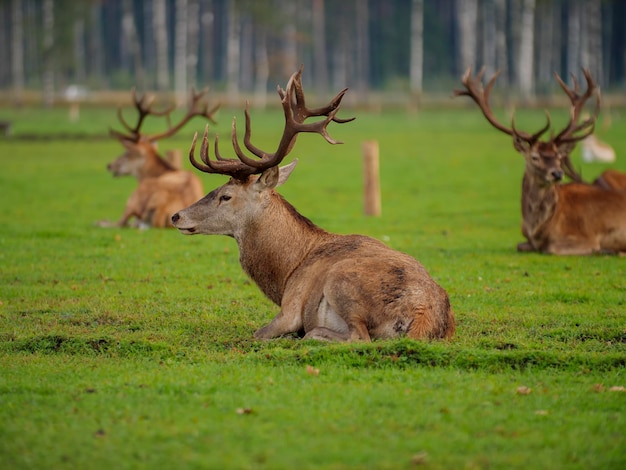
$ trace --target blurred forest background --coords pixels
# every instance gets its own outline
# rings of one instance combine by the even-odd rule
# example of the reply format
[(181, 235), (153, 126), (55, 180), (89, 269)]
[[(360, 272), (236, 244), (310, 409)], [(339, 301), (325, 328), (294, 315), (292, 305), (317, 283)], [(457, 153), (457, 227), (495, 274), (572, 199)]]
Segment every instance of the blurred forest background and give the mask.
[(305, 87), (313, 92), (325, 94), (349, 86), (353, 100), (366, 104), (372, 95), (385, 95), (390, 102), (421, 102), (433, 97), (448, 98), (468, 65), (478, 69), (484, 64), (488, 77), (497, 69), (503, 71), (496, 86), (528, 102), (559, 90), (552, 73), (581, 75), (581, 67), (587, 67), (603, 90), (620, 100), (626, 91), (626, 1), (620, 0), (147, 0), (0, 0), (0, 91), (6, 104), (18, 105), (34, 100), (52, 106), (57, 100), (86, 99), (116, 90), (158, 91), (172, 93), (182, 105), (190, 87), (208, 87), (232, 104), (249, 97), (256, 106), (264, 106), (267, 98), (301, 64), (305, 64)]

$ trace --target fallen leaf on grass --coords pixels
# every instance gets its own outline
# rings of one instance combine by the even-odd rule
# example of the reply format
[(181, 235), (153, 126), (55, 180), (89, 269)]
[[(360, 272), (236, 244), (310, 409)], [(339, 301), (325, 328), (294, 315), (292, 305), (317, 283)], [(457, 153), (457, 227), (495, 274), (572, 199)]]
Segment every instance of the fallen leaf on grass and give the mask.
[(411, 460), (411, 464), (416, 466), (420, 465), (424, 465), (427, 464), (428, 459), (428, 455), (426, 452), (422, 451), (412, 456)]
[(547, 410), (537, 410), (536, 409), (535, 414), (541, 416), (545, 416), (549, 414), (549, 411)]
[(613, 386), (609, 388), (609, 391), (614, 392), (626, 392), (626, 387), (622, 386)]
[(602, 392), (606, 389), (605, 388), (603, 384), (594, 384), (594, 386), (592, 388), (593, 391), (596, 392)]
[(248, 415), (253, 413), (253, 410), (250, 408), (237, 408), (236, 413), (242, 415)]
[(532, 389), (528, 387), (524, 386), (521, 386), (517, 388), (516, 393), (522, 395), (527, 395), (531, 393), (532, 391)]
[(318, 368), (314, 368), (313, 366), (307, 365), (306, 371), (308, 375), (311, 375), (318, 376), (320, 371)]

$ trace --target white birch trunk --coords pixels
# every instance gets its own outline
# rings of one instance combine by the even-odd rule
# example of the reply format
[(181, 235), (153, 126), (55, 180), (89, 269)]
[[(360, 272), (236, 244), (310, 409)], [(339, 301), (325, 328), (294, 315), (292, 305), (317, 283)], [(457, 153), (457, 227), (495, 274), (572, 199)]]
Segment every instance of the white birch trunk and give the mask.
[(589, 68), (591, 75), (598, 84), (603, 84), (603, 69), (602, 64), (603, 60), (602, 39), (602, 21), (601, 0), (586, 0), (584, 5), (585, 11), (583, 16), (585, 24), (584, 28), (586, 41), (583, 45), (583, 50), (585, 54), (585, 59), (582, 64), (583, 67)]
[(580, 5), (578, 0), (571, 0), (568, 4), (568, 25), (567, 58), (567, 72), (573, 74), (578, 77), (580, 69), (581, 47), (581, 26)]
[(495, 26), (496, 59), (495, 66), (501, 73), (499, 78), (500, 86), (508, 86), (508, 81), (509, 70), (508, 61), (508, 51), (506, 39), (506, 25), (507, 7), (506, 0), (494, 0)]
[(468, 66), (476, 67), (476, 46), (477, 42), (476, 37), (478, 29), (477, 26), (478, 13), (477, 0), (457, 0), (457, 20), (459, 35), (459, 57), (458, 72), (463, 73)]
[(239, 16), (237, 13), (234, 0), (228, 0), (228, 13), (227, 50), (226, 59), (227, 81), (227, 92), (228, 100), (231, 105), (237, 105), (237, 101), (239, 96), (239, 82), (240, 60), (240, 25)]
[(357, 6), (356, 17), (356, 72), (357, 90), (362, 94), (367, 92), (369, 80), (369, 30), (368, 26), (369, 20), (369, 15), (368, 2), (366, 1), (361, 3)]
[(313, 40), (314, 57), (313, 66), (315, 81), (315, 87), (320, 94), (326, 93), (328, 86), (328, 72), (326, 52), (325, 29), (325, 9), (324, 0), (313, 0), (312, 8)]
[(53, 59), (54, 47), (54, 0), (43, 0), (43, 54), (44, 58), (43, 79), (43, 101), (46, 106), (52, 106), (54, 102), (54, 63)]
[(410, 90), (412, 94), (418, 97), (421, 95), (423, 87), (423, 56), (424, 52), (423, 47), (424, 7), (424, 0), (412, 0), (411, 17), (410, 56)]
[(485, 68), (485, 76), (490, 77), (494, 74), (496, 69), (497, 45), (497, 35), (496, 18), (495, 5), (493, 0), (484, 0), (482, 7), (482, 16), (483, 20), (482, 35), (482, 63)]
[(264, 30), (259, 29), (256, 34), (255, 47), (255, 62), (256, 66), (255, 71), (255, 102), (256, 106), (262, 109), (265, 109), (267, 102), (267, 88), (269, 77), (269, 59), (267, 47), (267, 36)]
[(24, 81), (25, 83), (24, 72), (24, 42), (23, 25), (22, 0), (13, 0), (12, 5), (12, 26), (11, 49), (11, 65), (13, 88), (13, 101), (17, 106), (21, 106), (23, 99)]
[(200, 42), (199, 44), (200, 21), (200, 8), (198, 0), (188, 0), (188, 38), (187, 57), (185, 66), (187, 70), (187, 85), (196, 88), (197, 82), (198, 61)]
[(153, 5), (153, 19), (154, 37), (156, 64), (157, 88), (160, 90), (166, 90), (170, 87), (168, 52), (168, 39), (166, 23), (166, 0), (154, 0)]
[(297, 45), (297, 26), (296, 22), (297, 12), (297, 2), (293, 0), (283, 0), (282, 4), (285, 12), (285, 17), (288, 19), (285, 24), (283, 33), (284, 37), (284, 57), (285, 57), (283, 74), (287, 77), (291, 76), (298, 68)]
[(176, 99), (176, 104), (180, 107), (186, 105), (187, 93), (187, 41), (188, 27), (187, 6), (188, 8), (187, 0), (176, 0), (175, 7), (175, 29), (174, 62), (174, 84)]
[(529, 99), (533, 93), (533, 72), (534, 32), (535, 0), (523, 0), (521, 19), (521, 28), (520, 45), (517, 72), (518, 72), (518, 82), (520, 89), (521, 95), (523, 99)]

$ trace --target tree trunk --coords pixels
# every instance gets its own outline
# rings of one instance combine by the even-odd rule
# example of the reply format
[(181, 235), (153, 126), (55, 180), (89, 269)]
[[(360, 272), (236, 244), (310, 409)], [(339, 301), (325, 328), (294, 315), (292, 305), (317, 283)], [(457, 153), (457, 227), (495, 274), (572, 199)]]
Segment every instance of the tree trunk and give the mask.
[(457, 20), (459, 35), (459, 57), (458, 72), (463, 73), (468, 66), (476, 67), (476, 50), (477, 18), (478, 9), (477, 6), (477, 0), (457, 0)]
[(144, 66), (148, 77), (152, 77), (145, 81), (145, 87), (156, 87), (156, 82), (155, 78), (156, 74), (156, 57), (155, 34), (154, 11), (154, 5), (152, 1), (143, 2), (143, 15), (146, 20), (144, 23), (142, 39), (144, 55)]
[(418, 101), (422, 93), (423, 85), (423, 58), (424, 52), (423, 48), (424, 8), (424, 0), (412, 0), (411, 19), (410, 44), (410, 89), (411, 93)]
[(356, 12), (356, 40), (355, 44), (356, 48), (356, 77), (357, 89), (362, 96), (367, 92), (369, 83), (369, 16), (368, 1), (357, 4)]
[(228, 11), (227, 51), (226, 59), (227, 81), (227, 93), (229, 104), (233, 105), (237, 105), (237, 101), (239, 96), (239, 82), (240, 60), (240, 23), (234, 0), (228, 0)]
[(134, 81), (141, 89), (145, 87), (142, 65), (141, 64), (141, 45), (138, 37), (133, 8), (132, 0), (124, 0), (122, 3), (122, 39), (120, 43), (121, 48), (120, 53), (121, 63), (124, 70), (132, 70)]
[(188, 23), (187, 10), (188, 7), (187, 0), (176, 0), (175, 6), (175, 34), (174, 57), (174, 84), (177, 106), (181, 107), (185, 105), (187, 96), (187, 45)]
[(315, 78), (315, 87), (320, 94), (326, 93), (328, 86), (328, 72), (326, 52), (324, 0), (313, 0), (312, 7), (313, 39), (314, 56), (313, 67)]
[(254, 57), (255, 49), (253, 44), (254, 38), (253, 20), (249, 15), (245, 15), (245, 17), (241, 19), (240, 36), (240, 71), (239, 75), (240, 79), (240, 86), (246, 93), (252, 90), (254, 83)]
[(43, 3), (43, 87), (43, 100), (46, 107), (52, 106), (54, 102), (54, 40), (54, 0), (44, 0)]
[(157, 89), (162, 90), (166, 90), (170, 87), (168, 52), (168, 40), (166, 18), (166, 0), (154, 0), (153, 5), (153, 20), (156, 63)]
[(11, 49), (11, 63), (13, 90), (13, 101), (16, 106), (21, 106), (23, 101), (23, 92), (25, 79), (24, 76), (24, 42), (23, 25), (22, 0), (13, 0), (12, 5), (12, 26)]
[(265, 109), (267, 101), (267, 87), (269, 76), (269, 60), (267, 46), (267, 35), (264, 29), (259, 28), (256, 33), (255, 48), (255, 62), (256, 66), (255, 71), (255, 102), (256, 106), (262, 109)]
[(96, 80), (103, 87), (107, 87), (106, 78), (104, 72), (104, 52), (102, 25), (101, 21), (102, 7), (99, 3), (95, 3), (91, 6), (90, 17), (90, 26), (88, 29), (89, 40), (88, 44), (89, 52), (87, 60), (88, 62), (89, 75)]
[(297, 15), (297, 2), (294, 0), (282, 0), (283, 9), (285, 12), (286, 19), (283, 32), (284, 38), (284, 55), (285, 59), (283, 65), (283, 74), (287, 77), (291, 76), (298, 68), (297, 43), (297, 25), (296, 21)]
[(197, 84), (197, 77), (199, 50), (200, 45), (199, 40), (200, 18), (200, 9), (198, 0), (188, 0), (188, 15), (189, 19), (188, 24), (188, 44), (186, 65), (187, 71), (187, 85), (195, 88)]
[(202, 45), (200, 59), (201, 57), (201, 75), (204, 82), (211, 83), (214, 78), (214, 70), (215, 60), (213, 51), (215, 20), (213, 0), (200, 0), (201, 13), (201, 19), (200, 42)]
[(74, 81), (80, 84), (84, 84), (86, 79), (86, 69), (85, 62), (86, 58), (84, 42), (85, 36), (85, 23), (83, 18), (77, 18), (74, 22), (74, 54), (75, 72)]
[(495, 37), (496, 49), (495, 66), (501, 73), (499, 80), (501, 86), (507, 86), (509, 80), (508, 51), (506, 37), (506, 28), (507, 6), (506, 0), (494, 0), (495, 28)]
[(554, 58), (558, 50), (553, 42), (555, 17), (554, 11), (555, 7), (553, 3), (546, 3), (540, 2), (537, 6), (537, 50), (537, 75), (536, 80), (538, 84), (544, 84), (548, 87), (552, 82), (552, 71), (557, 70)]
[(602, 84), (603, 80), (602, 60), (603, 56), (602, 45), (602, 21), (601, 0), (586, 0), (584, 7), (584, 13), (583, 17), (584, 21), (585, 41), (582, 52), (584, 53), (582, 65), (590, 70), (591, 75), (598, 84)]
[(533, 60), (534, 32), (535, 0), (523, 0), (521, 20), (520, 43), (518, 63), (517, 71), (518, 75), (518, 82), (522, 98), (526, 100), (532, 96), (533, 92)]
[(568, 4), (568, 24), (567, 59), (567, 72), (573, 74), (578, 77), (580, 68), (581, 31), (581, 26), (580, 5), (578, 0), (571, 0)]
[(482, 7), (482, 18), (483, 22), (482, 33), (482, 63), (485, 68), (485, 76), (490, 77), (496, 72), (497, 42), (497, 33), (495, 3), (493, 0), (484, 0)]

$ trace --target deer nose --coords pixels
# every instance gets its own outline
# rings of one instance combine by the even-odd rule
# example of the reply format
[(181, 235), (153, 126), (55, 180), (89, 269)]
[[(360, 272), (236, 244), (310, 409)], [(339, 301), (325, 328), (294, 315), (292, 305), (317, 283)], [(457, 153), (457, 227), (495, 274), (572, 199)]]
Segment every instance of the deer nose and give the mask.
[(563, 177), (563, 171), (561, 170), (553, 170), (551, 173), (551, 174), (555, 181), (560, 181)]
[(180, 215), (177, 213), (175, 213), (171, 218), (173, 224), (174, 224), (180, 219)]

